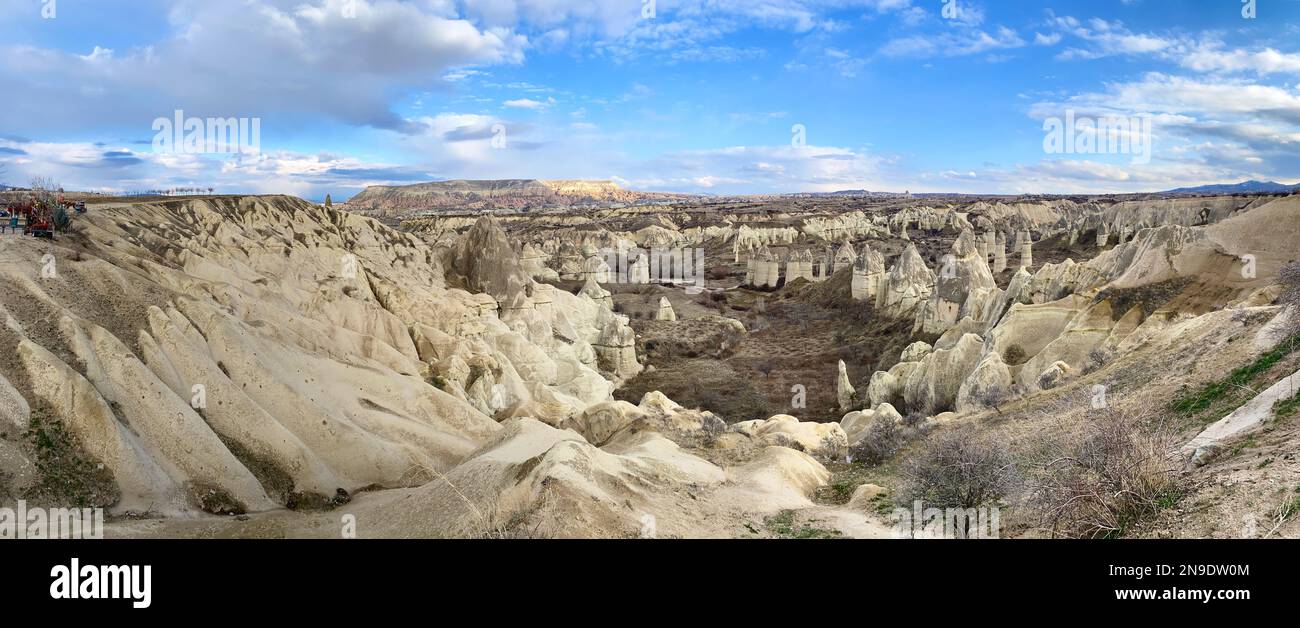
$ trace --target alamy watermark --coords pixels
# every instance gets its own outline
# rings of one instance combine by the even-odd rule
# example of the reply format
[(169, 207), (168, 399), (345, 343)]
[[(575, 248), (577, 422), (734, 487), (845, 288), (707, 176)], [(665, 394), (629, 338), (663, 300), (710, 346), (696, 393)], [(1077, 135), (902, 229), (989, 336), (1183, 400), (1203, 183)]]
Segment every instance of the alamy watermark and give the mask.
[(261, 119), (245, 117), (211, 118), (187, 117), (182, 109), (173, 111), (173, 116), (156, 118), (151, 127), (156, 132), (152, 143), (154, 152), (168, 154), (225, 154), (256, 155), (261, 153)]
[(149, 608), (151, 604), (151, 581), (152, 569), (150, 565), (105, 565), (81, 564), (80, 559), (73, 556), (68, 565), (55, 565), (49, 573), (52, 580), (49, 590), (50, 598), (58, 600), (128, 600), (135, 609)]
[(19, 500), (16, 508), (0, 507), (0, 540), (49, 539), (102, 539), (104, 528), (104, 512), (102, 508), (56, 508), (28, 507), (25, 500)]
[(942, 7), (940, 13), (943, 18), (949, 20), (956, 20), (962, 18), (962, 10), (958, 0), (943, 0)]
[(705, 288), (705, 251), (701, 248), (644, 249), (633, 247), (614, 249), (602, 249), (599, 254), (609, 269), (609, 283), (626, 285), (656, 283), (686, 286), (684, 292), (694, 295), (701, 294)]
[(658, 534), (657, 527), (657, 519), (654, 515), (648, 514), (643, 514), (640, 519), (641, 526), (639, 536), (642, 539), (656, 539)]
[(893, 538), (934, 539), (991, 539), (1000, 538), (1001, 527), (1000, 520), (1000, 509), (996, 507), (966, 508), (926, 508), (921, 500), (915, 500), (912, 509), (896, 508), (891, 516), (894, 523), (892, 533)]
[(1043, 143), (1044, 151), (1049, 154), (1110, 155), (1131, 155), (1133, 164), (1144, 165), (1150, 163), (1152, 155), (1152, 119), (1150, 115), (1089, 117), (1077, 115), (1074, 110), (1067, 110), (1064, 118), (1056, 117), (1046, 118), (1043, 123), (1044, 138)]

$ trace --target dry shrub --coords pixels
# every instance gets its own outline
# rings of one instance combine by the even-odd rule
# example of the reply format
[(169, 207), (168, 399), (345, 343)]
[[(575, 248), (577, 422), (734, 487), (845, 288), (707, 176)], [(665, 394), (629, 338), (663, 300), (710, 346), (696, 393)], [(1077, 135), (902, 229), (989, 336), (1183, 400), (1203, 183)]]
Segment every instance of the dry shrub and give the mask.
[(900, 421), (880, 418), (873, 421), (864, 437), (850, 449), (852, 460), (870, 466), (880, 465), (892, 459), (910, 442), (914, 441), (928, 433), (931, 426), (927, 424), (924, 416), (917, 418), (912, 414)]
[(904, 488), (900, 493), (905, 504), (920, 500), (929, 507), (969, 509), (999, 503), (1019, 486), (1021, 478), (1011, 451), (996, 432), (980, 434), (972, 425), (940, 432), (927, 441), (903, 466), (902, 473)]
[(1289, 308), (1290, 314), (1286, 328), (1285, 337), (1291, 337), (1300, 332), (1300, 262), (1292, 261), (1281, 268), (1279, 272), (1279, 279), (1283, 287), (1283, 291), (1278, 301)]
[(1121, 536), (1136, 525), (1175, 503), (1181, 494), (1180, 479), (1181, 461), (1177, 454), (1177, 436), (1170, 422), (1147, 411), (1121, 410), (1113, 407), (1092, 411), (1081, 429), (1055, 425), (1044, 431), (1028, 464), (1032, 478), (1032, 491), (1029, 504), (1037, 517), (1039, 527), (1053, 535), (1082, 538), (1111, 538)]
[(875, 420), (869, 427), (867, 432), (859, 442), (850, 449), (850, 454), (853, 461), (860, 462), (869, 466), (879, 465), (894, 457), (906, 442), (905, 429), (897, 420)]
[(1006, 349), (1002, 360), (1009, 366), (1018, 366), (1024, 363), (1028, 358), (1023, 348), (1018, 345), (1012, 345)]

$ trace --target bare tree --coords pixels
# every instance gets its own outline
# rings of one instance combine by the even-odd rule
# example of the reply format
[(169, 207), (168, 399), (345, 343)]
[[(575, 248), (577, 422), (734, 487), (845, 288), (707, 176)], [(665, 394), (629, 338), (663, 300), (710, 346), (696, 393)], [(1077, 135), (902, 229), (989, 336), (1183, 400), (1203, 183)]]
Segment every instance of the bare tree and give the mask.
[(43, 176), (34, 176), (30, 179), (29, 188), (35, 192), (44, 192), (53, 193), (61, 189), (61, 185), (52, 178)]
[(29, 186), (32, 191), (36, 204), (45, 210), (51, 212), (51, 217), (57, 203), (56, 192), (61, 191), (61, 186), (50, 177), (38, 176), (33, 176), (30, 181)]

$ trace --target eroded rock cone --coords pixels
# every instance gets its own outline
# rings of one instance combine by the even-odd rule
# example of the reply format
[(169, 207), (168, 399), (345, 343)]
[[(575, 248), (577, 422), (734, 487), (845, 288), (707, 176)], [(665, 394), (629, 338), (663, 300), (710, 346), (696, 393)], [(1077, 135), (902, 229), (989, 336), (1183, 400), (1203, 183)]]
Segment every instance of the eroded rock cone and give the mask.
[(510, 287), (529, 284), (530, 274), (524, 267), (504, 231), (496, 219), (489, 215), (479, 219), (475, 224), (459, 241), (451, 258), (448, 270), (449, 280), (462, 284), (468, 292), (489, 294), (499, 301), (503, 301), (510, 297)]
[(882, 314), (892, 318), (899, 318), (911, 313), (929, 296), (935, 285), (935, 275), (926, 265), (914, 243), (906, 249), (886, 276), (882, 301)]
[(656, 320), (660, 321), (673, 322), (677, 320), (676, 314), (669, 300), (665, 297), (661, 297), (660, 301), (659, 308), (656, 314)]
[(837, 400), (841, 411), (847, 411), (853, 406), (853, 399), (856, 392), (850, 381), (844, 361), (840, 360), (838, 364), (837, 395)]

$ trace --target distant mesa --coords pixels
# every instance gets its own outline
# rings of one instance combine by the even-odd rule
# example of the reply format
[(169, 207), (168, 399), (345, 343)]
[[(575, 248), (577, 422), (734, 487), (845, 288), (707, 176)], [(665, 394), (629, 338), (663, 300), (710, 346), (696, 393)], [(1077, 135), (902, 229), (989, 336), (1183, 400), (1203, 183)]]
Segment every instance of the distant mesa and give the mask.
[(507, 179), (503, 180), (452, 180), (401, 186), (371, 186), (347, 202), (350, 211), (395, 216), (421, 212), (439, 212), (461, 210), (521, 210), (591, 206), (626, 205), (651, 202), (664, 202), (695, 197), (691, 195), (632, 191), (607, 180), (564, 180)]

